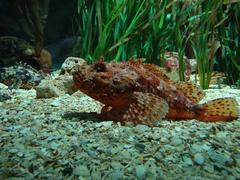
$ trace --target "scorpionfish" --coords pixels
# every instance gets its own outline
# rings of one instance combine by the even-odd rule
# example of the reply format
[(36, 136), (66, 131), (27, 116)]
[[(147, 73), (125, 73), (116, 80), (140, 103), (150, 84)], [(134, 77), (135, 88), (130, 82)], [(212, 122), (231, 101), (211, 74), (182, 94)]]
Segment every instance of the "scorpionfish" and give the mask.
[(233, 98), (221, 98), (213, 100), (203, 104), (197, 104), (204, 96), (203, 92), (190, 82), (180, 83), (173, 83), (162, 71), (158, 66), (151, 64), (144, 63), (140, 60), (131, 60), (124, 62), (118, 62), (109, 63), (105, 62), (103, 58), (99, 58), (101, 59), (90, 66), (85, 62), (81, 65), (75, 68), (73, 72), (73, 78), (75, 86), (81, 91), (96, 100), (104, 104), (100, 116), (102, 118), (123, 122), (132, 122), (135, 124), (144, 124), (152, 126), (157, 125), (158, 122), (164, 118), (174, 120), (195, 119), (207, 122), (230, 121), (238, 118), (237, 101)]

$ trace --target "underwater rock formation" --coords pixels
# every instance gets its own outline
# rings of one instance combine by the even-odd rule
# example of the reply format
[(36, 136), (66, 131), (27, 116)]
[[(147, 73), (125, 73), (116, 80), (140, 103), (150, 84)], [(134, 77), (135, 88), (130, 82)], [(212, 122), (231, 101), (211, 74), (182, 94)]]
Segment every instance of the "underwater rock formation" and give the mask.
[(24, 59), (29, 59), (33, 57), (35, 53), (34, 47), (30, 45), (27, 41), (15, 37), (7, 36), (3, 36), (1, 37), (0, 38), (0, 64), (3, 66), (9, 66), (14, 65), (17, 61), (21, 61)]
[(35, 88), (41, 81), (44, 77), (44, 75), (40, 72), (36, 70), (29, 65), (21, 63), (19, 63), (13, 66), (0, 68), (0, 82), (8, 86), (9, 86), (10, 89), (14, 89), (19, 88), (28, 89)]
[(16, 64), (16, 62), (22, 62), (26, 63), (34, 68), (38, 70), (42, 70), (44, 72), (49, 73), (51, 68), (52, 62), (50, 53), (46, 50), (42, 49), (39, 56), (36, 55), (35, 49), (31, 44), (26, 41), (22, 39), (10, 36), (4, 36), (0, 37), (0, 65), (3, 67), (12, 66)]
[(73, 72), (75, 67), (80, 65), (80, 66), (84, 64), (85, 62), (85, 60), (80, 58), (74, 57), (68, 57), (64, 62), (62, 65), (61, 69), (60, 70), (60, 75), (66, 74), (71, 75), (72, 75), (72, 71)]
[(48, 98), (61, 96), (65, 94), (72, 94), (77, 91), (76, 87), (74, 85), (72, 76), (72, 72), (76, 66), (81, 66), (84, 62), (84, 60), (80, 58), (72, 57), (68, 57), (62, 65), (59, 75), (54, 79), (46, 79), (41, 82), (36, 88), (37, 98)]
[(36, 88), (37, 99), (38, 98), (46, 98), (57, 97), (62, 96), (66, 94), (72, 94), (78, 90), (74, 87), (72, 76), (68, 75), (61, 75), (59, 76), (58, 76), (54, 79), (44, 79)]
[(136, 124), (156, 125), (157, 122), (164, 118), (176, 120), (189, 119), (196, 119), (207, 122), (226, 121), (237, 119), (238, 115), (237, 103), (235, 99), (231, 98), (225, 98), (213, 100), (201, 105), (197, 104), (203, 97), (203, 94), (197, 87), (190, 83), (173, 84), (171, 80), (166, 78), (159, 67), (152, 64), (146, 64), (139, 61), (130, 60), (130, 61), (119, 63), (105, 63), (102, 57), (100, 60), (92, 65), (82, 64), (73, 72), (73, 80), (78, 89), (89, 96), (99, 101), (105, 105), (102, 109), (100, 116), (101, 118), (124, 122), (130, 121)]

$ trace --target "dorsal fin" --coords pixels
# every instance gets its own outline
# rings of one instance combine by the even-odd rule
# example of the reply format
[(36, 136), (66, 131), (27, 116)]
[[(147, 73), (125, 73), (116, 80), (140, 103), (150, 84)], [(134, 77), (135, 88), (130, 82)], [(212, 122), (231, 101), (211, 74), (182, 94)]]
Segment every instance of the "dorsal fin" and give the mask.
[(136, 59), (132, 58), (128, 60), (128, 64), (136, 68), (140, 68), (141, 67), (145, 69), (150, 72), (164, 81), (168, 83), (172, 83), (172, 81), (160, 67), (154, 64), (146, 63), (142, 63), (146, 60), (142, 58)]
[(197, 86), (194, 84), (190, 82), (183, 82), (175, 84), (176, 88), (180, 91), (189, 99), (194, 103), (198, 103), (205, 95), (203, 91)]
[(172, 83), (171, 79), (166, 75), (166, 74), (159, 66), (152, 64), (145, 63), (144, 65), (143, 63), (143, 67), (158, 77), (164, 81), (168, 83)]

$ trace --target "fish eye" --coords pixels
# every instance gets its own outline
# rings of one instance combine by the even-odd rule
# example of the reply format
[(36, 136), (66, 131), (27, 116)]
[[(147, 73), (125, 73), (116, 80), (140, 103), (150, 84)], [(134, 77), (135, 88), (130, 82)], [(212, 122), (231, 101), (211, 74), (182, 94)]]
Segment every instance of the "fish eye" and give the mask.
[(96, 63), (94, 66), (94, 68), (96, 71), (97, 72), (106, 72), (106, 65), (103, 63)]

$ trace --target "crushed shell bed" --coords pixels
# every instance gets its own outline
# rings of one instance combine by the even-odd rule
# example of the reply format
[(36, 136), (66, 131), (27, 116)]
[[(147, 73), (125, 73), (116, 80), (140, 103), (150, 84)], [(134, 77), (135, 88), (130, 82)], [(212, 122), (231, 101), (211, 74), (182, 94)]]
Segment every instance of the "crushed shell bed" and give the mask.
[[(36, 99), (36, 90), (15, 90), (9, 91), (4, 85), (0, 83), (0, 91), (11, 96), (11, 99), (0, 102), (0, 179), (12, 178), (35, 179), (49, 178), (70, 179), (155, 179), (225, 179), (229, 180), (240, 179), (240, 119), (227, 123), (205, 123), (194, 120), (184, 121), (162, 121), (158, 127), (151, 128), (145, 125), (123, 125), (109, 121), (100, 122), (83, 112), (99, 112), (102, 105), (79, 92), (72, 95), (65, 95), (60, 97), (47, 99)], [(240, 90), (226, 87), (222, 89), (211, 89), (206, 91), (207, 95), (202, 102), (221, 97), (235, 97), (240, 104)]]

